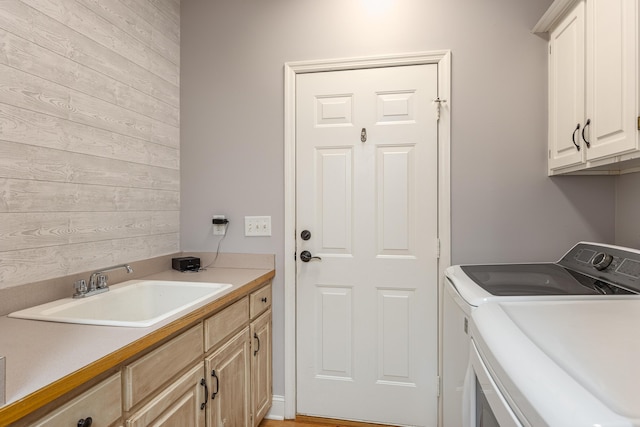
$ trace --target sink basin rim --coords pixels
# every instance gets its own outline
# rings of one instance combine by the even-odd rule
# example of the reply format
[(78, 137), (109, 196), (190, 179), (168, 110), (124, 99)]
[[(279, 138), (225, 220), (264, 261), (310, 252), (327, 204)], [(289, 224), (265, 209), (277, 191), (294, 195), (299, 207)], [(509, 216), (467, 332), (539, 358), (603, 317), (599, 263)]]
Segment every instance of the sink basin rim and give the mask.
[[(76, 299), (69, 297), (14, 312), (8, 315), (8, 317), (32, 320), (89, 325), (134, 327), (149, 327), (180, 312), (206, 302), (212, 302), (217, 295), (233, 286), (227, 283), (201, 282), (192, 282), (160, 280), (149, 280), (141, 279), (127, 281), (110, 287), (108, 292), (84, 298)], [(160, 301), (169, 306), (160, 312), (154, 311), (157, 307), (152, 307), (149, 314), (137, 313), (143, 309), (137, 303), (142, 293), (152, 288), (159, 292), (167, 291), (172, 292), (175, 298), (177, 292), (181, 292), (188, 289), (197, 291), (195, 296), (187, 301), (179, 302), (172, 305), (172, 301)], [(82, 311), (91, 311), (91, 307), (96, 308), (102, 306), (105, 301), (114, 305), (113, 310), (100, 318), (92, 318), (93, 313), (89, 315), (82, 315)], [(143, 318), (131, 320), (133, 314), (140, 314)], [(131, 298), (129, 294), (136, 296), (137, 292), (138, 299)]]

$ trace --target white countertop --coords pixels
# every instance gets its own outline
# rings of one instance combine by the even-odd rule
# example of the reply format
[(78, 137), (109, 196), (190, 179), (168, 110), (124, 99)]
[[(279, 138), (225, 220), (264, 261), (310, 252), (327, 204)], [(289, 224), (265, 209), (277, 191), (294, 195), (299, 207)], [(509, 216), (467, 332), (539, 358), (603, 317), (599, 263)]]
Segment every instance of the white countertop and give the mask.
[(61, 379), (98, 360), (127, 346), (183, 317), (190, 312), (220, 299), (271, 272), (270, 269), (214, 268), (196, 273), (181, 273), (174, 270), (170, 270), (145, 277), (145, 279), (230, 283), (232, 287), (197, 305), (175, 315), (148, 328), (136, 328), (82, 325), (18, 319), (0, 317), (0, 355), (6, 356), (6, 405), (13, 403), (44, 387)]

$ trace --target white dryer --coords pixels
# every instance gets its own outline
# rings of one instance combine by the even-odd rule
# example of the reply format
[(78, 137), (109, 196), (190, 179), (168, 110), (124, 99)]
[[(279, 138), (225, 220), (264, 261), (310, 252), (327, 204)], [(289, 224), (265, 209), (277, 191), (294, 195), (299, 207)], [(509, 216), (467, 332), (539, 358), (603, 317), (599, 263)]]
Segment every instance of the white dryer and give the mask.
[(471, 328), (473, 383), (471, 405), (475, 416), (470, 419), (474, 426), (577, 427), (640, 427), (640, 395), (638, 391), (640, 378), (640, 298), (634, 297), (622, 300), (581, 300), (502, 302), (484, 304), (472, 314)]
[[(474, 389), (472, 382), (470, 359), (471, 344), (469, 332), (469, 322), (473, 311), (483, 304), (502, 301), (543, 301), (608, 300), (627, 299), (640, 293), (640, 251), (603, 244), (581, 242), (572, 247), (557, 263), (486, 264), (453, 266), (448, 268), (445, 275), (445, 291), (443, 307), (442, 346), (442, 384), (443, 427), (469, 427), (469, 420), (475, 419), (474, 396), (470, 395)], [(487, 417), (486, 425), (491, 425)]]

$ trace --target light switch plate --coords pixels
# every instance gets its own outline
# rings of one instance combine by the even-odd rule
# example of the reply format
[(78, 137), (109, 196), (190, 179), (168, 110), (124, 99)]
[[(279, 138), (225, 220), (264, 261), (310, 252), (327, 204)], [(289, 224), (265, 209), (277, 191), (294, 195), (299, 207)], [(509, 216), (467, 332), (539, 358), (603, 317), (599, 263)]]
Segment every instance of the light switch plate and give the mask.
[(271, 216), (245, 216), (245, 236), (271, 236)]

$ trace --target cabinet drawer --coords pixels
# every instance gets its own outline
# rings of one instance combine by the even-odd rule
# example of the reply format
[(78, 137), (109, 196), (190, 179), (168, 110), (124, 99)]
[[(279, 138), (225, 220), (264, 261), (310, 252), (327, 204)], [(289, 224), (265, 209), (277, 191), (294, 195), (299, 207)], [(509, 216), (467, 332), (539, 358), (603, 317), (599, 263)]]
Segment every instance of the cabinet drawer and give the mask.
[(246, 324), (249, 318), (249, 299), (245, 297), (214, 315), (204, 321), (204, 339), (205, 351), (209, 350), (221, 342), (225, 338)]
[(203, 355), (203, 329), (201, 323), (134, 362), (124, 368), (124, 410), (129, 410), (181, 371), (186, 368), (195, 360)]
[(118, 373), (90, 389), (81, 395), (56, 410), (42, 419), (33, 424), (34, 427), (67, 426), (77, 426), (79, 420), (91, 417), (93, 421), (93, 425), (97, 427), (108, 426), (115, 422), (121, 415), (121, 378), (120, 373)]
[(271, 306), (271, 301), (272, 297), (271, 292), (271, 284), (270, 284), (250, 294), (250, 318), (253, 319), (264, 311)]
[(180, 378), (166, 388), (126, 421), (126, 427), (143, 427), (151, 425), (158, 426), (205, 426), (205, 411), (203, 405), (209, 398), (205, 396), (203, 383), (204, 379), (204, 366), (202, 361), (197, 364)]

